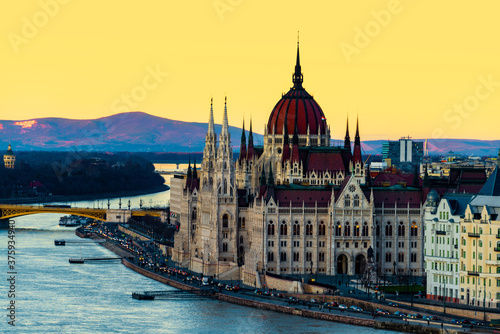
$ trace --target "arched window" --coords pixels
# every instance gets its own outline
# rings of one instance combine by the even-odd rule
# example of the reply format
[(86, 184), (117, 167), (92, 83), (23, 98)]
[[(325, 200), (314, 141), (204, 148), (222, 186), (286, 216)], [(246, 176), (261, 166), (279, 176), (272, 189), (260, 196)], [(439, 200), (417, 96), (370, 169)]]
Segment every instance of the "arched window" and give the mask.
[(280, 226), (280, 235), (285, 236), (287, 235), (287, 226), (286, 221), (282, 221), (281, 225)]
[(392, 225), (391, 227), (390, 222), (388, 222), (386, 226), (385, 233), (386, 236), (392, 236)]
[(293, 231), (293, 235), (298, 236), (300, 235), (300, 225), (298, 221), (296, 221), (294, 222)]
[(380, 227), (377, 222), (376, 226), (375, 231), (377, 237), (380, 236)]
[(401, 221), (399, 226), (398, 227), (398, 236), (400, 237), (404, 237), (405, 235), (405, 229), (404, 222)]
[(355, 207), (359, 207), (359, 195), (355, 194), (357, 195), (354, 195), (353, 200), (353, 206)]
[(274, 260), (274, 252), (268, 252), (267, 254), (267, 258), (268, 262), (273, 262)]
[(319, 235), (322, 236), (326, 235), (326, 226), (324, 222), (322, 221), (321, 220), (319, 227)]
[(222, 251), (225, 252), (229, 251), (228, 250), (228, 243), (223, 243)]
[(413, 252), (415, 253), (411, 253), (411, 262), (415, 263), (416, 261), (417, 263), (417, 253)]
[(242, 217), (241, 223), (241, 227), (244, 228), (245, 228), (245, 217)]
[(415, 221), (414, 223), (413, 221), (411, 228), (411, 236), (414, 237), (418, 236), (418, 228)]
[(313, 234), (313, 226), (311, 221), (308, 221), (306, 227), (306, 235), (308, 236), (312, 236)]
[(337, 224), (335, 228), (335, 236), (342, 236), (342, 228), (340, 224), (342, 223), (338, 222), (337, 223)]
[(364, 222), (362, 229), (362, 236), (367, 236), (369, 235), (368, 224), (367, 222)]
[(229, 218), (227, 214), (224, 214), (222, 218), (222, 227), (224, 228), (228, 228), (228, 222)]
[(355, 222), (354, 224), (353, 233), (354, 231), (353, 236), (358, 237), (360, 236), (360, 228), (359, 223)]
[(275, 228), (273, 220), (272, 222), (271, 220), (268, 224), (268, 235), (270, 236), (274, 236), (275, 232)]
[(195, 208), (197, 207), (193, 208), (192, 215), (192, 219), (194, 222), (197, 218), (197, 208)]
[(244, 239), (243, 236), (240, 236), (240, 242), (239, 240), (241, 246), (242, 243), (243, 244)]
[(391, 252), (387, 252), (386, 255), (386, 262), (392, 262), (392, 256)]
[(283, 262), (287, 261), (287, 253), (285, 252), (281, 252), (280, 255), (280, 261)]
[(399, 253), (398, 256), (398, 262), (404, 262), (404, 253)]
[(349, 232), (351, 232), (349, 222), (346, 222), (344, 228), (344, 236), (350, 236), (351, 233)]
[(198, 255), (198, 250), (196, 247), (195, 252), (195, 256), (197, 259)]
[(345, 207), (349, 207), (350, 205), (350, 197), (347, 193), (344, 197), (344, 205)]

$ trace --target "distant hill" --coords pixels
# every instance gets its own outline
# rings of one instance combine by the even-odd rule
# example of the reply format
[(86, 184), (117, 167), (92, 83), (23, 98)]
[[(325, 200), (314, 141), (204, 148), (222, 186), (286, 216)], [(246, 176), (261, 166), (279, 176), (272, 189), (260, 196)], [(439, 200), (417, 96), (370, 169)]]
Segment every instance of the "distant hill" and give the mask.
[[(488, 141), (486, 140), (464, 139), (428, 139), (428, 147), (431, 155), (442, 155), (451, 151), (465, 155), (486, 156), (497, 156), (500, 145), (500, 140), (492, 140)], [(363, 154), (382, 154), (382, 144), (388, 140), (375, 140), (373, 141), (362, 141)], [(424, 142), (426, 139), (413, 139), (411, 140)]]
[[(141, 112), (128, 112), (91, 120), (81, 120), (61, 118), (42, 118), (20, 121), (0, 121), (0, 135), (5, 149), (10, 141), (14, 151), (27, 150), (63, 150), (120, 151), (184, 152), (203, 152), (207, 123), (192, 123), (172, 120), (151, 115)], [(233, 147), (239, 147), (241, 135), (241, 128), (229, 126)], [(262, 135), (254, 134), (254, 143), (262, 145)], [(219, 134), (222, 126), (216, 123), (215, 130)]]
[[(63, 151), (72, 150), (106, 151), (157, 152), (202, 152), (208, 123), (195, 123), (178, 121), (151, 115), (141, 112), (128, 112), (91, 120), (81, 120), (61, 118), (42, 118), (19, 121), (0, 121), (0, 137), (6, 150), (8, 143), (12, 144), (14, 151), (41, 150), (59, 150)], [(431, 154), (443, 154), (451, 150), (457, 153), (481, 155), (497, 155), (500, 147), (500, 140), (489, 141), (468, 139), (429, 139), (429, 149)], [(363, 154), (381, 154), (383, 140), (362, 141)], [(233, 147), (238, 150), (241, 136), (241, 128), (230, 126), (230, 130)], [(264, 136), (254, 133), (254, 145), (262, 145)], [(215, 130), (219, 134), (222, 126), (216, 123)], [(334, 145), (343, 142), (343, 140), (333, 140)]]

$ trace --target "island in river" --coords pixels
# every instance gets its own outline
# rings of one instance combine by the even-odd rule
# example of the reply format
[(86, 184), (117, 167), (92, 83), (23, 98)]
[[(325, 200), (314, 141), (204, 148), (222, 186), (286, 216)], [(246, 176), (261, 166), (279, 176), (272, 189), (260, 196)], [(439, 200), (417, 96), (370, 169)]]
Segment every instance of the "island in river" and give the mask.
[(0, 200), (5, 203), (28, 203), (85, 199), (94, 199), (144, 194), (168, 189), (162, 176), (155, 172), (153, 164), (149, 161), (133, 153), (87, 152), (39, 152), (16, 152), (15, 169), (9, 169), (0, 164)]

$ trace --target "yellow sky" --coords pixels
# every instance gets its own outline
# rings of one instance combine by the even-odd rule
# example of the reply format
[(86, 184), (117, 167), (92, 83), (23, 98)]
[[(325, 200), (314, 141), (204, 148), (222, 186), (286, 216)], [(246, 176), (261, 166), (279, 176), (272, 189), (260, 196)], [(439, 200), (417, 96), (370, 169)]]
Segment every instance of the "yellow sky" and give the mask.
[(300, 30), (301, 61), (305, 87), (322, 107), (335, 139), (344, 137), (346, 114), (353, 120), (359, 114), (362, 139), (395, 139), (408, 135), (415, 138), (462, 138), (497, 139), (500, 104), (500, 4), (497, 0), (471, 1), (448, 0), (430, 1), (419, 0), (345, 1), (184, 0), (108, 1), (84, 0), (22, 0), (4, 5), (0, 15), (0, 119), (22, 120), (40, 117), (97, 118), (125, 111), (140, 111), (176, 120), (204, 122), (208, 120), (210, 97), (213, 96), (216, 122), (221, 123), (224, 95), (228, 96), (229, 123), (240, 127), (243, 117), (253, 119), (255, 132), (262, 133), (272, 108), (290, 87), (295, 60), (297, 30)]

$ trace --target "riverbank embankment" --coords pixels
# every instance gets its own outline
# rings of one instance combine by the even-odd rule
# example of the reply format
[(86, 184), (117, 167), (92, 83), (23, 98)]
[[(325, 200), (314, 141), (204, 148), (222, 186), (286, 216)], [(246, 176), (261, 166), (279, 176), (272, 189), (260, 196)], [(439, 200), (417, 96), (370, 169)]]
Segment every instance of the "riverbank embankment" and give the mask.
[[(411, 324), (407, 325), (389, 322), (333, 314), (324, 312), (301, 309), (289, 306), (285, 306), (256, 300), (249, 298), (239, 297), (235, 295), (231, 295), (224, 293), (219, 293), (214, 291), (213, 298), (223, 301), (244, 306), (298, 316), (327, 321), (337, 322), (351, 325), (368, 327), (387, 330), (410, 333), (427, 333), (431, 334), (438, 333), (444, 333), (441, 329), (437, 328), (419, 326)], [(128, 268), (135, 271), (140, 274), (160, 282), (181, 290), (194, 292), (202, 290), (198, 287), (183, 283), (150, 271), (140, 267), (125, 259), (122, 259), (122, 263)], [(455, 331), (447, 330), (446, 333), (458, 333)]]

